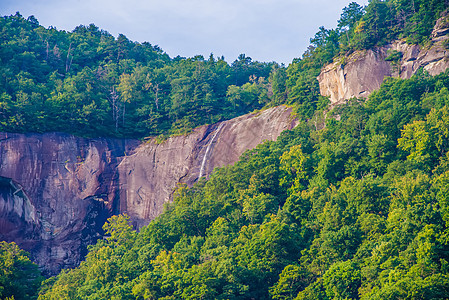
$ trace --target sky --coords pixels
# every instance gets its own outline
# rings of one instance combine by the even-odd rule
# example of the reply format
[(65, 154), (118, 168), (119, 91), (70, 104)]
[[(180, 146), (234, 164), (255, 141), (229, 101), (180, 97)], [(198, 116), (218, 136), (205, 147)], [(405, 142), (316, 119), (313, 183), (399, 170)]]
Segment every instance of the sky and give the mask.
[(34, 15), (43, 27), (53, 26), (60, 30), (72, 31), (76, 26), (93, 24), (117, 37), (121, 33), (136, 42), (148, 42), (159, 47), (172, 57), (178, 56), (187, 57), (202, 55), (207, 59), (212, 52), (216, 58), (223, 56), (230, 64), (242, 53), (256, 61), (267, 62), (275, 61), (287, 65), (295, 58), (300, 58), (321, 25), (329, 29), (335, 28), (343, 8), (353, 1), (363, 5), (367, 4), (369, 0), (0, 0), (0, 15), (4, 16), (14, 14), (18, 11), (25, 17)]

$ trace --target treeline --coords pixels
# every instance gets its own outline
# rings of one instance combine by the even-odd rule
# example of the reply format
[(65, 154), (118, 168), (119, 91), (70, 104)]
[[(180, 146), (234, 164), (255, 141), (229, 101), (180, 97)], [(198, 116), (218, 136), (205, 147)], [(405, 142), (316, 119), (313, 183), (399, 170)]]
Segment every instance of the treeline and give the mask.
[(327, 106), (329, 100), (320, 96), (317, 78), (322, 67), (337, 56), (383, 44), (397, 38), (405, 38), (412, 43), (425, 43), (436, 21), (448, 6), (448, 0), (379, 1), (372, 0), (366, 8), (353, 2), (343, 9), (337, 28), (328, 30), (322, 27), (311, 40), (311, 45), (301, 58), (295, 59), (287, 68), (276, 63), (263, 63), (255, 61), (243, 54), (230, 65), (222, 58), (196, 56), (192, 58), (170, 57), (160, 48), (147, 42), (142, 43), (132, 42), (121, 34), (116, 38), (92, 24), (88, 26), (80, 25), (71, 32), (41, 27), (33, 15), (26, 19), (19, 14), (0, 18), (0, 131), (33, 132), (61, 131), (84, 136), (144, 137), (162, 134), (182, 134), (197, 126), (231, 118), (268, 105), (295, 104), (297, 115), (305, 119), (313, 118), (315, 112)]
[(382, 45), (396, 39), (404, 39), (411, 44), (424, 44), (430, 40), (430, 36), (437, 19), (441, 17), (443, 13), (447, 12), (449, 5), (449, 1), (444, 0), (371, 0), (366, 8), (363, 9), (355, 3), (350, 4), (344, 8), (336, 30), (324, 32), (320, 35), (314, 37), (319, 40), (321, 36), (326, 36), (338, 35), (338, 42), (342, 51), (349, 51), (361, 49), (368, 49), (377, 45)]
[[(282, 134), (278, 141), (265, 143), (248, 152), (233, 166), (218, 169), (206, 183), (204, 179), (192, 188), (180, 187), (175, 194), (174, 203), (167, 205), (165, 212), (138, 233), (133, 230), (125, 216), (113, 216), (104, 227), (107, 238), (92, 246), (85, 260), (78, 268), (63, 273), (44, 282), (39, 299), (445, 299), (449, 293), (449, 197), (449, 71), (433, 78), (421, 73), (408, 80), (390, 79), (364, 103), (355, 100), (336, 108), (322, 120), (324, 128), (317, 130), (316, 124), (303, 122), (293, 130)], [(335, 115), (342, 117), (336, 122)]]
[(42, 27), (32, 15), (26, 19), (18, 14), (0, 18), (0, 131), (29, 132), (62, 131), (87, 136), (143, 137), (163, 133), (183, 133), (199, 125), (231, 118), (264, 106), (269, 100), (268, 78), (272, 69), (280, 67), (275, 63), (259, 63), (242, 54), (230, 65), (221, 58), (196, 56), (188, 59), (179, 57), (171, 58), (158, 47), (147, 43), (132, 42), (121, 34), (116, 38), (92, 24), (88, 26), (79, 26), (71, 32)]

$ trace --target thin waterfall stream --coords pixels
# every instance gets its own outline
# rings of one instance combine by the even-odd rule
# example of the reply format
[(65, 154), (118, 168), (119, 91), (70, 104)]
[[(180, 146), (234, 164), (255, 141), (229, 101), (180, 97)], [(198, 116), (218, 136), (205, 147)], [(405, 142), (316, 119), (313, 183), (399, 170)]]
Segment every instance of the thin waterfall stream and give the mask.
[(217, 135), (223, 126), (225, 122), (222, 122), (217, 128), (214, 133), (214, 134), (209, 142), (204, 155), (202, 161), (200, 169), (199, 178), (203, 177), (205, 167), (208, 155), (210, 151), (212, 145)]

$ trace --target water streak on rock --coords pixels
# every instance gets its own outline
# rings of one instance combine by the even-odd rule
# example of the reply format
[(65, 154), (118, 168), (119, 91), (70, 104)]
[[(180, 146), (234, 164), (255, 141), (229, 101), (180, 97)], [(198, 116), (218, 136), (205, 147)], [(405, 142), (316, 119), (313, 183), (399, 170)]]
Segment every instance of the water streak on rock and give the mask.
[(202, 178), (204, 175), (204, 171), (207, 160), (212, 144), (213, 144), (216, 137), (220, 131), (223, 126), (224, 126), (225, 122), (221, 122), (215, 131), (214, 134), (209, 142), (204, 155), (202, 161), (200, 169), (199, 177), (197, 178)]

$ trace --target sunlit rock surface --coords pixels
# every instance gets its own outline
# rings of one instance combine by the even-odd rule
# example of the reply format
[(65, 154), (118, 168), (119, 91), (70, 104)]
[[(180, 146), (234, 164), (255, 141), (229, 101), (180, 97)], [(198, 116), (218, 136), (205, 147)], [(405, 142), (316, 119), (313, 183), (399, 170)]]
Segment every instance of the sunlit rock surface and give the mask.
[(153, 140), (139, 146), (133, 155), (127, 156), (120, 164), (118, 168), (120, 176), (120, 211), (129, 214), (137, 227), (144, 225), (161, 213), (165, 202), (170, 200), (174, 189), (178, 182), (185, 183), (190, 186), (201, 176), (208, 176), (214, 168), (234, 163), (245, 150), (252, 149), (265, 140), (275, 140), (282, 131), (293, 128), (296, 124), (295, 119), (291, 117), (291, 108), (280, 106), (257, 113), (245, 115), (228, 121), (208, 126), (203, 126), (196, 129), (189, 135), (170, 138), (159, 144)]
[[(414, 74), (422, 67), (432, 76), (442, 73), (449, 67), (449, 52), (447, 40), (449, 39), (449, 15), (438, 20), (432, 33), (430, 43), (424, 47), (417, 45), (411, 45), (402, 40), (391, 43), (382, 47), (375, 47), (369, 50), (357, 51), (348, 56), (336, 58), (333, 63), (328, 65), (323, 68), (318, 78), (321, 94), (330, 98), (331, 104), (335, 105), (341, 103), (345, 100), (355, 97), (366, 97), (375, 90), (379, 89), (385, 77), (398, 77), (404, 79), (410, 78)], [(398, 61), (386, 61), (385, 59), (395, 51), (401, 52), (402, 56)]]

